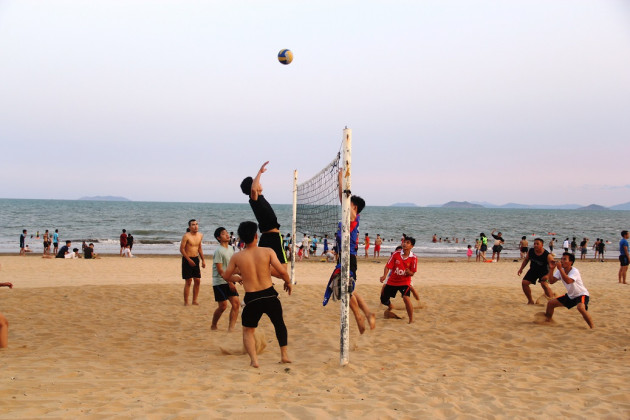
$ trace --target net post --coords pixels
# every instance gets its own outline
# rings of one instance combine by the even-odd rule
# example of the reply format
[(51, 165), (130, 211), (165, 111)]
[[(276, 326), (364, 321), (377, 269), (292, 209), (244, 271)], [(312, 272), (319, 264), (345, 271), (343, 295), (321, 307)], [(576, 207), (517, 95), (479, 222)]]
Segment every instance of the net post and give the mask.
[(296, 240), (296, 235), (297, 213), (297, 187), (298, 171), (294, 169), (293, 190), (293, 197), (292, 220), (292, 227), (291, 236), (292, 236), (290, 248), (291, 250), (291, 271), (290, 275), (292, 284), (296, 284), (295, 275), (295, 262)]
[(350, 273), (350, 219), (351, 215), (350, 211), (351, 183), (351, 153), (352, 131), (346, 127), (343, 131), (343, 146), (344, 150), (343, 161), (343, 171), (341, 180), (342, 184), (342, 225), (340, 251), (341, 255), (341, 297), (340, 302), (341, 309), (340, 332), (340, 366), (346, 366), (349, 362), (349, 303), (350, 297), (348, 293), (348, 288)]

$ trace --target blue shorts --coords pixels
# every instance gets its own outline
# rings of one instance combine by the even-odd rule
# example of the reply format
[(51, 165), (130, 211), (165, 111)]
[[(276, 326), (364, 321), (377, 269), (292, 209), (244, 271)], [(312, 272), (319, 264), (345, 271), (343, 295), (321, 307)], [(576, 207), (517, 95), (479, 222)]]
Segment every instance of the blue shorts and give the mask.
[(217, 285), (213, 286), (214, 297), (216, 302), (226, 301), (230, 297), (234, 296), (238, 297), (239, 295), (237, 291), (232, 289), (228, 284)]
[(567, 293), (565, 295), (558, 298), (557, 298), (559, 302), (563, 304), (567, 309), (571, 309), (572, 308), (580, 303), (584, 303), (586, 311), (587, 309), (588, 311), (589, 296), (585, 295), (579, 296), (575, 298), (570, 298)]
[(627, 256), (625, 255), (620, 255), (619, 258), (620, 264), (622, 267), (630, 265), (629, 264), (629, 260)]

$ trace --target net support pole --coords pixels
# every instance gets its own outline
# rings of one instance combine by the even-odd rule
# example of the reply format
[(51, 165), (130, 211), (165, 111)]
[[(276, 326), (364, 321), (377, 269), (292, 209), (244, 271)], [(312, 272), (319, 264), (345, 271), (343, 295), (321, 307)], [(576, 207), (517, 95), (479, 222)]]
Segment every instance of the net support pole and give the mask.
[(297, 185), (298, 171), (294, 169), (293, 192), (293, 197), (292, 220), (292, 227), (291, 236), (292, 236), (290, 248), (291, 250), (291, 271), (290, 275), (292, 284), (296, 284), (295, 273), (296, 235), (297, 211)]
[(346, 366), (349, 362), (349, 304), (350, 296), (348, 293), (348, 288), (350, 273), (350, 225), (351, 211), (350, 207), (351, 187), (351, 153), (352, 131), (346, 127), (343, 131), (343, 146), (344, 150), (343, 161), (343, 170), (341, 179), (342, 185), (342, 210), (341, 253), (341, 297), (340, 301), (341, 305), (340, 336), (340, 366)]

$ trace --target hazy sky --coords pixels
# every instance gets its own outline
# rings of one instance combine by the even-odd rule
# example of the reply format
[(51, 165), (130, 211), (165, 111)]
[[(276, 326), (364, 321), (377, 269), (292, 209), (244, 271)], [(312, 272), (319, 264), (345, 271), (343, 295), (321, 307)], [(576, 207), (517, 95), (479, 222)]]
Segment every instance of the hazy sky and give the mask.
[[(263, 178), (264, 194), (273, 203), (290, 203), (294, 168), (304, 181), (324, 167), (339, 150), (345, 125), (353, 130), (353, 190), (375, 206), (407, 201), (422, 205), (469, 200), (495, 203), (612, 205), (630, 201), (630, 2), (618, 0), (428, 1), (321, 1), (174, 1), (0, 1), (0, 197), (76, 199), (83, 196), (116, 195), (139, 201), (245, 202), (238, 186), (245, 175), (254, 175), (263, 161), (271, 161)], [(295, 61), (286, 67), (276, 60), (281, 48), (292, 49)]]

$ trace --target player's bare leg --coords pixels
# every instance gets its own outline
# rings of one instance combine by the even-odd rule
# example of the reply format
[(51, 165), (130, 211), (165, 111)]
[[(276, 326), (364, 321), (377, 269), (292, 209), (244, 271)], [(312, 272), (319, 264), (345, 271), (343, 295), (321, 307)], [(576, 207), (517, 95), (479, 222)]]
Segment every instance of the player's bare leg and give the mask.
[(413, 306), (411, 300), (409, 296), (403, 296), (403, 300), (405, 305), (409, 320), (409, 324), (413, 322)]
[(200, 279), (198, 278), (194, 278), (193, 293), (192, 305), (199, 305), (198, 300), (199, 291), (200, 287)]
[(255, 328), (247, 327), (243, 327), (243, 342), (245, 349), (248, 354), (250, 358), (250, 366), (255, 368), (259, 368), (257, 357), (255, 339)]
[(528, 305), (532, 305), (536, 303), (532, 300), (532, 295), (530, 287), (530, 282), (526, 280), (522, 280), (522, 289), (528, 300)]
[(230, 296), (229, 300), (232, 306), (231, 307), (229, 323), (228, 332), (230, 332), (234, 331), (238, 316), (240, 307), (240, 302), (238, 297), (236, 296)]
[(553, 299), (547, 303), (547, 305), (545, 313), (546, 320), (547, 322), (551, 322), (555, 308), (557, 307), (564, 306), (557, 300), (559, 299)]
[(281, 355), (281, 359), (280, 363), (292, 363), (288, 356), (288, 350), (287, 352), (288, 347), (286, 346), (281, 346), (280, 349)]
[(212, 320), (211, 329), (212, 330), (217, 330), (218, 328), (217, 324), (221, 316), (227, 307), (227, 301), (220, 301), (216, 310), (214, 311)]
[(577, 305), (577, 309), (581, 314), (582, 316), (592, 330), (594, 326), (592, 319), (585, 306), (582, 302)]
[(192, 283), (192, 279), (185, 279), (185, 284), (183, 293), (184, 295), (184, 305), (187, 306), (189, 305), (189, 301), (190, 287)]

